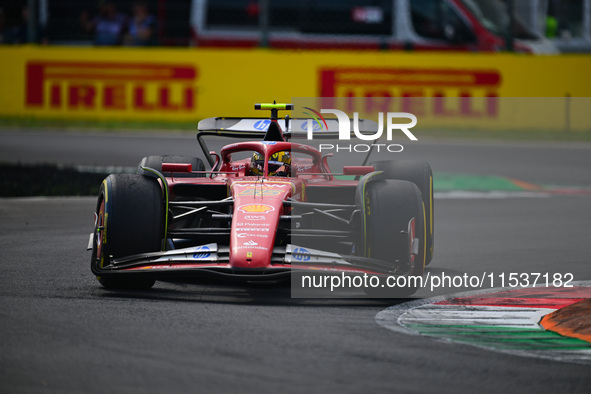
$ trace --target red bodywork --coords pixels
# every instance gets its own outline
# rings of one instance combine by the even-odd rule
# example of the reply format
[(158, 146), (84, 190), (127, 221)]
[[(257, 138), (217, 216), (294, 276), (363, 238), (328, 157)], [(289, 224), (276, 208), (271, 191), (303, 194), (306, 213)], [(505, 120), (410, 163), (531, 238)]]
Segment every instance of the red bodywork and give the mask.
[[(306, 201), (306, 184), (312, 183), (318, 186), (344, 186), (355, 187), (358, 181), (336, 180), (330, 172), (319, 151), (312, 147), (297, 142), (246, 142), (231, 144), (221, 150), (221, 160), (218, 173), (211, 173), (205, 178), (176, 178), (171, 173), (167, 183), (172, 194), (175, 184), (227, 185), (229, 197), (233, 198), (234, 202), (230, 240), (229, 268), (270, 268), (275, 241), (276, 230), (282, 215), (289, 215), (290, 207), (284, 207), (283, 203), (287, 198), (299, 201)], [(297, 173), (296, 177), (250, 176), (250, 159), (232, 161), (232, 154), (241, 151), (257, 151), (265, 157), (264, 174), (268, 173), (268, 159), (277, 152), (285, 151), (306, 153), (311, 158), (292, 162), (293, 175)], [(182, 170), (186, 165), (173, 164), (164, 166), (163, 170)], [(372, 172), (374, 167), (360, 167), (357, 171), (351, 167), (357, 174)], [(297, 170), (305, 167), (304, 171)]]
[[(276, 246), (276, 232), (282, 216), (290, 215), (291, 207), (283, 205), (285, 200), (306, 201), (306, 185), (326, 187), (342, 187), (355, 188), (359, 181), (336, 179), (328, 167), (326, 160), (318, 150), (308, 145), (282, 141), (251, 141), (227, 145), (220, 152), (221, 159), (213, 171), (206, 173), (206, 177), (200, 177), (201, 173), (195, 173), (195, 178), (185, 176), (192, 170), (190, 164), (164, 163), (162, 171), (166, 179), (171, 201), (175, 200), (174, 190), (176, 185), (199, 185), (217, 187), (224, 185), (227, 189), (227, 196), (233, 199), (232, 221), (229, 242), (229, 262), (200, 262), (176, 264), (172, 263), (154, 263), (139, 267), (126, 268), (127, 271), (205, 268), (239, 270), (250, 269), (261, 271), (277, 269), (284, 270), (294, 268), (291, 264), (273, 261), (272, 257)], [(291, 159), (292, 174), (288, 177), (268, 176), (268, 160), (274, 153), (288, 150), (292, 155), (300, 153), (307, 157)], [(261, 153), (265, 158), (264, 176), (250, 176), (251, 159), (232, 160), (232, 154), (245, 151), (255, 151)], [(374, 170), (373, 166), (350, 166), (345, 168), (346, 175), (364, 175)], [(342, 267), (341, 271), (356, 273), (376, 273), (357, 267)], [(312, 267), (299, 263), (297, 268), (306, 269)], [(179, 173), (185, 173), (183, 177), (178, 177)], [(312, 269), (324, 269), (318, 267)]]

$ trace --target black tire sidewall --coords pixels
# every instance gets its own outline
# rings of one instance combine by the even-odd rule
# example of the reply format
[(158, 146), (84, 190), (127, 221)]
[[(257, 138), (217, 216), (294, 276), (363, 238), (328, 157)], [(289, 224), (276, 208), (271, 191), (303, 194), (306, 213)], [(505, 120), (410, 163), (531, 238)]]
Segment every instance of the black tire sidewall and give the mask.
[[(364, 198), (365, 204), (362, 208), (364, 219), (362, 231), (365, 257), (375, 258), (392, 264), (393, 269), (398, 266), (408, 270), (405, 275), (422, 276), (424, 272), (426, 249), (425, 217), (423, 203), (419, 189), (414, 183), (408, 181), (381, 179), (369, 181), (365, 188)], [(371, 296), (386, 297), (398, 297), (410, 295), (416, 291), (417, 287), (408, 286), (404, 288), (366, 288), (366, 293)], [(414, 258), (414, 264), (410, 262), (411, 247), (409, 243), (408, 224), (414, 217), (415, 221), (415, 237), (419, 239), (419, 253)]]
[[(135, 254), (153, 252), (161, 250), (164, 236), (164, 206), (162, 190), (156, 179), (136, 174), (112, 174), (105, 179), (100, 188), (97, 204), (97, 215), (103, 200), (105, 201), (104, 235), (102, 250), (102, 260), (111, 256), (117, 258)], [(117, 274), (110, 275), (102, 273), (98, 280), (107, 288), (144, 288), (151, 287), (155, 281), (143, 275)], [(96, 239), (99, 235), (95, 227), (95, 238), (93, 242), (93, 253), (92, 257), (93, 273), (100, 269), (100, 261), (97, 261)]]
[(425, 211), (425, 219), (427, 234), (426, 266), (431, 262), (434, 254), (434, 216), (433, 181), (433, 173), (429, 164), (425, 161), (413, 160), (395, 160), (393, 161), (379, 161), (371, 163), (376, 171), (382, 171), (381, 178), (404, 180), (415, 183), (421, 192), (422, 199)]

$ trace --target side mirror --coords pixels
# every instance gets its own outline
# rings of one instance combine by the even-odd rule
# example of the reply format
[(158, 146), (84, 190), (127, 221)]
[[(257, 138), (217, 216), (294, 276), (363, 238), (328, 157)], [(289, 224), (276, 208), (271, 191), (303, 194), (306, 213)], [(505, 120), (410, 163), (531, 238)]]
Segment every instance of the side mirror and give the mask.
[(343, 175), (362, 176), (370, 173), (376, 170), (373, 166), (344, 166), (343, 169)]
[(216, 171), (218, 166), (220, 162), (220, 156), (214, 151), (209, 151), (209, 155), (215, 157), (215, 162), (212, 167), (212, 171)]
[(181, 173), (190, 173), (192, 170), (192, 164), (188, 163), (162, 163), (162, 172), (169, 172), (174, 173), (172, 172)]

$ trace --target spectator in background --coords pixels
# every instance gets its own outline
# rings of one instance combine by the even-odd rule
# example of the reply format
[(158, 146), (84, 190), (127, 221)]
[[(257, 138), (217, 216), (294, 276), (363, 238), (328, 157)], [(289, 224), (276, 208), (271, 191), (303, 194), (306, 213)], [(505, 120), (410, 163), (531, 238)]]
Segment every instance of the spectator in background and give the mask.
[(0, 43), (3, 43), (4, 41), (5, 31), (4, 33), (5, 27), (5, 20), (6, 20), (4, 8), (0, 8)]
[(127, 28), (127, 19), (124, 14), (118, 13), (115, 3), (109, 2), (105, 2), (100, 5), (99, 14), (91, 20), (87, 11), (82, 13), (80, 18), (83, 28), (89, 32), (94, 32), (95, 35), (94, 44), (98, 46), (109, 46), (120, 45), (124, 34)]
[(23, 44), (28, 42), (28, 7), (24, 6), (17, 11), (16, 9), (7, 9), (6, 12), (3, 8), (1, 13), (2, 23), (2, 32), (1, 43), (8, 44)]
[(138, 2), (132, 6), (132, 16), (128, 28), (128, 32), (125, 39), (125, 44), (132, 46), (145, 46), (154, 44), (155, 28), (156, 21), (154, 16), (149, 14), (146, 3)]

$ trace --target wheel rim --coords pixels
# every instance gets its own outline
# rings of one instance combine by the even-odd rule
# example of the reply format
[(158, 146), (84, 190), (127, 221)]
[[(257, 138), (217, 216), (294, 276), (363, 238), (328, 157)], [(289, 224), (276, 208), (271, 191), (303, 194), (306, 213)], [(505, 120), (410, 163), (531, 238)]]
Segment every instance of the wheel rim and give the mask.
[(105, 203), (104, 199), (102, 199), (98, 214), (97, 223), (95, 236), (96, 248), (96, 259), (100, 262), (100, 266), (103, 267), (103, 249), (104, 241), (103, 236), (104, 232), (105, 212)]
[(416, 256), (413, 252), (413, 244), (415, 236), (415, 228), (416, 218), (413, 217), (409, 222), (408, 227), (408, 239), (407, 241), (409, 245), (409, 272), (412, 273), (414, 269), (415, 266)]

